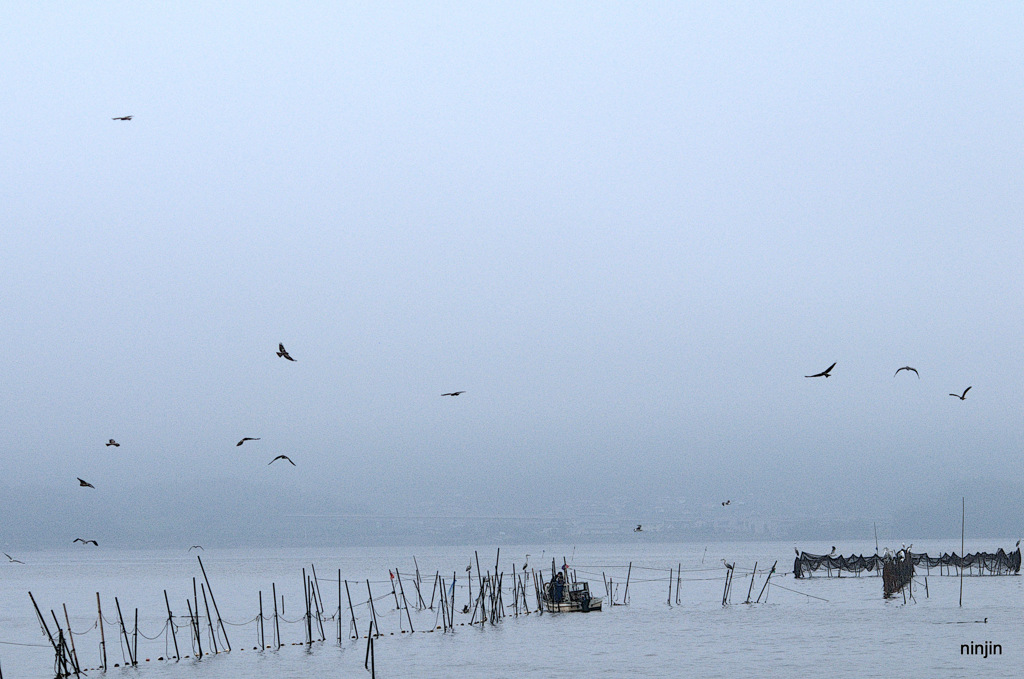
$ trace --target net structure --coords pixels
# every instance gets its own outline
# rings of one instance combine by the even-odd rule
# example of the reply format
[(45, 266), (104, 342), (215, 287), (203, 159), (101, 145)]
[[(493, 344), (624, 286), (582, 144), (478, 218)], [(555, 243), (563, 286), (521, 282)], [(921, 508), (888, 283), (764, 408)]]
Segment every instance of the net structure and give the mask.
[[(910, 553), (910, 561), (915, 567), (932, 568), (946, 568), (945, 574), (954, 575), (962, 569), (984, 575), (1019, 575), (1021, 566), (1021, 550), (1018, 546), (1016, 550), (1008, 553), (1001, 549), (994, 553), (982, 552), (967, 554), (962, 557), (954, 553), (945, 553), (933, 558), (926, 553)], [(894, 557), (885, 555), (818, 555), (801, 552), (795, 559), (793, 569), (795, 578), (809, 577), (814, 571), (825, 570), (830, 578), (834, 572), (839, 578), (843, 572), (858, 574), (865, 572), (873, 572), (881, 574), (885, 562)]]

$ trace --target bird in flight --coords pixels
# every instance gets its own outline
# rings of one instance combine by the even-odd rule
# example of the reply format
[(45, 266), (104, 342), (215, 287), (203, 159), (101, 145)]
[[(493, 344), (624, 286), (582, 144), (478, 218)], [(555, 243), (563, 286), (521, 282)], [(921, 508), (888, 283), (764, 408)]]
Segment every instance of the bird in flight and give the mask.
[(894, 375), (894, 378), (901, 371), (905, 370), (909, 371), (913, 371), (920, 379), (920, 376), (918, 372), (915, 368), (909, 366), (905, 366), (900, 368), (899, 368)]
[(255, 441), (260, 440), (260, 438), (248, 437), (244, 437), (236, 444), (236, 448), (238, 446), (242, 446), (244, 442), (249, 441)]
[(292, 358), (287, 351), (283, 345), (283, 343), (279, 343), (279, 349), (277, 355), (286, 359), (290, 361), (296, 361), (296, 359)]
[(25, 562), (15, 559), (8, 554), (7, 553), (3, 553), (5, 557), (7, 557), (9, 561), (9, 562), (23, 564)]
[(129, 116), (113, 117), (112, 120), (119, 121), (128, 121), (132, 120), (133, 116), (131, 115), (127, 115)]
[(188, 550), (189, 552), (193, 550), (193, 549), (197, 549), (205, 551), (203, 547), (200, 545), (192, 545)]
[(76, 477), (79, 482), (81, 487), (83, 487), (96, 488), (92, 484), (78, 477)]
[(109, 441), (104, 445), (108, 447), (111, 446), (118, 447), (121, 445), (113, 439), (109, 439)]
[(731, 504), (731, 499), (726, 501), (721, 502), (722, 507), (723, 506), (727, 506)]
[(836, 363), (833, 364), (823, 371), (817, 374), (805, 376), (806, 378), (823, 377), (828, 378), (830, 375), (830, 371), (835, 367)]
[(465, 393), (465, 391), (453, 391), (455, 392), (451, 392), (442, 394), (442, 396), (450, 396), (454, 397), (459, 395), (463, 393)]
[(965, 400), (966, 393), (973, 387), (969, 386), (968, 386), (961, 395), (951, 393), (948, 395), (953, 396), (958, 398), (961, 400)]
[(634, 530), (634, 532), (642, 532), (642, 524), (638, 524)]
[(294, 466), (296, 466), (294, 462), (286, 455), (283, 455), (283, 454), (276, 457), (269, 463), (268, 462), (268, 466), (274, 462), (281, 459), (285, 460), (292, 464)]
[(80, 538), (77, 538), (72, 542), (75, 543), (81, 542), (84, 545), (91, 544), (95, 546), (98, 546), (98, 542), (95, 540), (84, 540)]

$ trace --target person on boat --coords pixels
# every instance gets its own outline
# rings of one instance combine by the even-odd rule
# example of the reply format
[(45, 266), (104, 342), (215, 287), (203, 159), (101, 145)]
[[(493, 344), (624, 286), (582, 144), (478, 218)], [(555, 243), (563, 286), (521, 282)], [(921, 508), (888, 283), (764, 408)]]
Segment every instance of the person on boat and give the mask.
[(563, 593), (565, 580), (562, 572), (558, 572), (553, 581), (553, 600), (556, 602), (561, 602), (563, 597)]

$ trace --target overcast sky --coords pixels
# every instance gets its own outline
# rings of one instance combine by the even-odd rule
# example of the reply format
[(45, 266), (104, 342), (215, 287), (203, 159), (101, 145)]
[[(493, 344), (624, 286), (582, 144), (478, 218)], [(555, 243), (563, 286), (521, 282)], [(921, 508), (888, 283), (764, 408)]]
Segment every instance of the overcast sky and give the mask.
[[(0, 481), (10, 493), (35, 493), (60, 516), (73, 516), (110, 503), (161, 498), (190, 480), (239, 493), (330, 496), (354, 511), (382, 512), (439, 499), (491, 497), (498, 509), (520, 514), (551, 490), (643, 513), (651, 496), (709, 508), (726, 498), (750, 507), (760, 498), (811, 498), (808, 511), (840, 513), (958, 491), (967, 478), (1024, 492), (1020, 456), (1024, 434), (1024, 228), (1024, 7), (1016, 3), (557, 3), (5, 3), (0, 8), (0, 315), (6, 359), (0, 386)], [(266, 463), (283, 452), (298, 466)], [(836, 362), (830, 378), (805, 379)], [(281, 341), (297, 362), (274, 355)]]

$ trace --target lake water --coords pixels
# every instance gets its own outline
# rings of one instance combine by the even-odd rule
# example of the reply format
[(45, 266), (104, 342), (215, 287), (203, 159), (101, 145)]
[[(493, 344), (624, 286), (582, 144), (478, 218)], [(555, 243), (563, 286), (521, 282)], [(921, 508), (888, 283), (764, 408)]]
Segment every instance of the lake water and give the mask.
[[(28, 595), (31, 590), (53, 632), (52, 608), (63, 626), (66, 603), (82, 668), (99, 668), (101, 656), (95, 593), (102, 598), (109, 676), (223, 679), (250, 677), (369, 677), (363, 666), (367, 641), (348, 639), (349, 602), (342, 586), (342, 643), (338, 644), (336, 620), (323, 623), (327, 640), (303, 647), (305, 637), (302, 569), (315, 565), (326, 615), (334, 617), (338, 604), (338, 572), (348, 583), (360, 632), (364, 636), (370, 619), (366, 579), (372, 586), (381, 638), (374, 645), (377, 677), (746, 677), (819, 675), (869, 677), (896, 676), (959, 677), (982, 672), (987, 677), (1021, 677), (1023, 579), (1018, 576), (964, 578), (963, 607), (958, 606), (960, 579), (931, 572), (918, 571), (912, 599), (882, 600), (881, 579), (873, 576), (795, 580), (791, 575), (794, 553), (792, 543), (663, 544), (646, 542), (641, 536), (629, 544), (502, 546), (499, 560), (505, 575), (506, 615), (497, 625), (468, 626), (470, 616), (457, 611), (455, 632), (428, 631), (442, 623), (436, 611), (410, 609), (413, 634), (404, 610), (396, 610), (388, 570), (400, 572), (407, 597), (413, 602), (414, 555), (423, 581), (422, 595), (429, 604), (435, 572), (458, 578), (455, 594), (458, 609), (469, 602), (465, 570), (472, 562), (476, 593), (476, 551), (483, 571), (494, 570), (497, 547), (407, 547), (137, 551), (92, 548), (11, 554), (26, 564), (0, 563), (0, 668), (4, 679), (52, 677), (54, 654), (42, 632)], [(512, 616), (511, 571), (520, 571), (526, 554), (537, 569), (565, 558), (597, 596), (606, 593), (602, 575), (612, 578), (621, 602), (630, 561), (629, 603), (588, 614), (537, 615), (532, 579), (526, 582), (532, 614)], [(204, 583), (196, 554), (201, 555), (233, 652), (173, 662), (172, 638), (166, 632), (165, 588), (175, 617), (187, 615), (186, 600), (193, 601), (193, 580)], [(257, 651), (258, 591), (263, 591), (264, 614), (272, 617), (271, 583), (284, 598), (280, 649)], [(137, 607), (140, 633), (156, 639), (138, 638), (139, 668), (126, 668), (115, 598), (131, 634)], [(744, 605), (756, 561), (752, 599), (756, 599), (765, 582), (765, 571), (778, 559), (777, 572), (760, 604)], [(1001, 655), (961, 655), (962, 643), (1000, 644)], [(730, 604), (723, 607), (724, 559), (737, 564)], [(960, 551), (950, 541), (914, 541), (914, 552)], [(187, 623), (180, 618), (177, 639), (183, 655), (195, 656)], [(969, 552), (1008, 549), (1014, 540), (995, 540), (966, 545)], [(875, 552), (873, 542), (836, 545), (843, 554)], [(677, 591), (675, 571), (669, 605), (669, 569), (682, 564), (682, 578)], [(832, 546), (797, 544), (801, 550), (826, 554)], [(273, 640), (273, 621), (264, 625), (268, 645)], [(211, 647), (204, 617), (203, 651)]]

